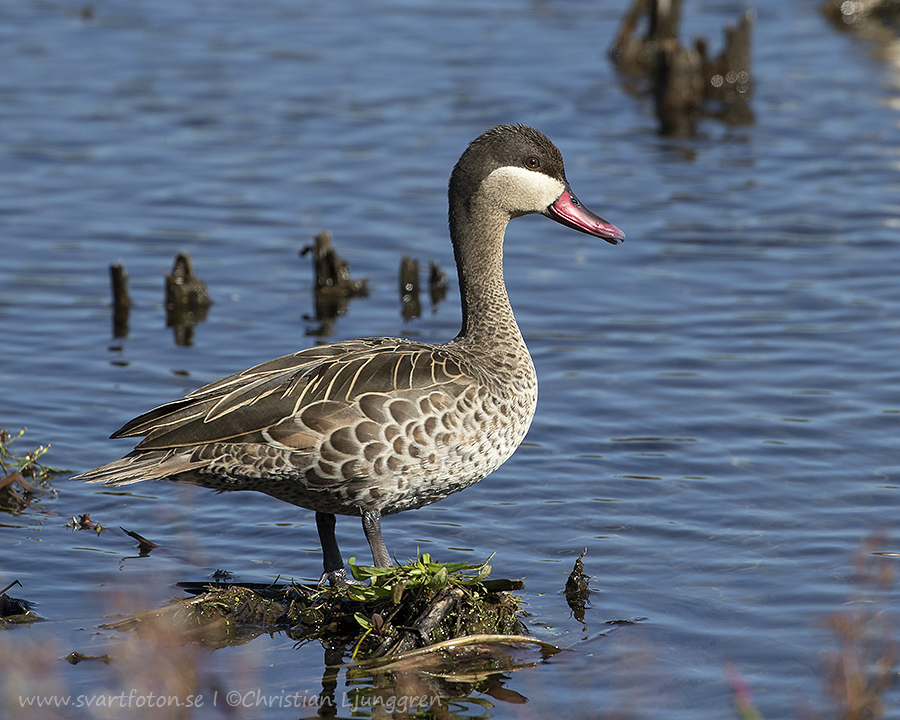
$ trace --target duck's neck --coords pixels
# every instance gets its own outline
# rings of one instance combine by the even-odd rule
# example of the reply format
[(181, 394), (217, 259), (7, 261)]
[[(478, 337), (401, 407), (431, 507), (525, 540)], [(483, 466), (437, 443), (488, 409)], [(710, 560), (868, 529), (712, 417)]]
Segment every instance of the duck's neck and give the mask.
[(471, 202), (466, 208), (454, 208), (450, 215), (450, 228), (458, 272), (462, 306), (462, 325), (457, 342), (494, 347), (517, 345), (524, 349), (524, 344), (507, 295), (503, 272), (503, 239), (509, 216)]

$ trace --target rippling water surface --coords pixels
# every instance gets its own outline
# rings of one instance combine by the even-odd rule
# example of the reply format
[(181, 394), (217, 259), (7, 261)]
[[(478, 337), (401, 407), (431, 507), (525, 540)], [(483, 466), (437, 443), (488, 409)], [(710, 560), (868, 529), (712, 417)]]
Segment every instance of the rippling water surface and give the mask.
[[(494, 123), (523, 121), (545, 131), (563, 151), (572, 187), (586, 204), (626, 231), (628, 242), (615, 248), (537, 217), (514, 221), (507, 234), (506, 283), (540, 376), (540, 408), (525, 445), (491, 478), (437, 505), (384, 520), (385, 542), (400, 559), (427, 550), (443, 561), (492, 559), (497, 576), (525, 578), (531, 633), (574, 651), (500, 679), (494, 698), (476, 691), (452, 711), (462, 716), (720, 718), (733, 714), (724, 668), (733, 663), (749, 681), (764, 717), (782, 717), (823, 703), (823, 664), (836, 642), (825, 622), (855, 595), (853, 555), (873, 532), (886, 534), (880, 552), (896, 552), (900, 411), (900, 215), (898, 66), (894, 47), (839, 33), (820, 17), (816, 3), (759, 1), (754, 32), (755, 123), (735, 128), (704, 120), (695, 139), (660, 139), (650, 100), (627, 92), (604, 55), (625, 6), (610, 0), (439, 4), (111, 0), (89, 4), (11, 0), (0, 7), (0, 339), (0, 426), (28, 429), (23, 444), (53, 443), (49, 463), (81, 472), (126, 453), (131, 444), (105, 439), (128, 418), (225, 374), (314, 343), (309, 260), (297, 254), (323, 228), (371, 291), (336, 322), (332, 339), (393, 334), (437, 342), (453, 337), (460, 321), (455, 281), (444, 303), (405, 323), (396, 292), (401, 254), (453, 268), (446, 221), (446, 177), (467, 142)], [(16, 578), (46, 623), (5, 633), (2, 640), (52, 642), (59, 654), (109, 652), (120, 638), (97, 630), (124, 593), (148, 607), (164, 602), (176, 580), (199, 580), (224, 567), (246, 581), (316, 578), (321, 562), (312, 514), (253, 493), (234, 497), (159, 482), (108, 492), (59, 478), (39, 509), (0, 515), (0, 587)], [(225, 686), (316, 696), (322, 690), (323, 651), (276, 635), (211, 655)], [(177, 346), (165, 324), (162, 279), (179, 250), (189, 251), (215, 302), (189, 347)], [(687, 2), (683, 35), (707, 34), (718, 51), (721, 28), (746, 8), (738, 2)], [(107, 266), (121, 258), (129, 271), (133, 306), (127, 338), (112, 338)], [(579, 552), (596, 591), (583, 623), (573, 618), (560, 592)], [(108, 687), (106, 665), (60, 663), (58, 683), (73, 693)], [(127, 527), (166, 546), (142, 559), (124, 534), (67, 530), (66, 519), (84, 513), (109, 528)], [(343, 518), (338, 533), (345, 555), (368, 556), (357, 520)], [(315, 710), (243, 708), (246, 717), (305, 717)], [(647, 618), (610, 634), (607, 620)], [(223, 708), (205, 707), (196, 717), (220, 717)]]

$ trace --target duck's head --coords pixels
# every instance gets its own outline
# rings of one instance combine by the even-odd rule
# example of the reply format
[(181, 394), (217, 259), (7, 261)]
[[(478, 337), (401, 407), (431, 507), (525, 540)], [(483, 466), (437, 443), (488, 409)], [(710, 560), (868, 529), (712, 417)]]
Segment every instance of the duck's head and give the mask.
[(542, 214), (564, 225), (615, 244), (625, 240), (624, 233), (582, 205), (572, 192), (567, 181), (562, 154), (545, 135), (526, 125), (503, 125), (492, 128), (471, 142), (454, 168), (449, 185), (451, 224), (455, 212), (461, 211), (470, 217), (479, 213), (494, 212), (512, 218), (527, 214)]

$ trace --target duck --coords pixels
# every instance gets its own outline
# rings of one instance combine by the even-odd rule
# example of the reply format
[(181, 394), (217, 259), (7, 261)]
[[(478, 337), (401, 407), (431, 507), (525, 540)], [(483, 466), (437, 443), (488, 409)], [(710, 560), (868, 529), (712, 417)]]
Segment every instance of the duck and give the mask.
[(110, 438), (142, 438), (128, 455), (77, 476), (80, 480), (114, 486), (161, 478), (223, 491), (256, 491), (314, 512), (324, 562), (319, 584), (341, 585), (355, 582), (348, 578), (335, 534), (336, 515), (359, 516), (376, 568), (393, 565), (381, 533), (381, 518), (437, 502), (487, 477), (510, 457), (526, 436), (536, 410), (538, 377), (510, 304), (503, 274), (503, 243), (509, 221), (526, 214), (541, 214), (565, 226), (616, 245), (625, 240), (625, 233), (584, 206), (571, 190), (560, 151), (544, 134), (526, 124), (494, 126), (469, 143), (452, 171), (448, 186), (449, 226), (461, 297), (462, 323), (459, 335), (442, 345), (385, 337), (346, 340), (304, 349), (230, 375), (138, 416), (113, 433)]

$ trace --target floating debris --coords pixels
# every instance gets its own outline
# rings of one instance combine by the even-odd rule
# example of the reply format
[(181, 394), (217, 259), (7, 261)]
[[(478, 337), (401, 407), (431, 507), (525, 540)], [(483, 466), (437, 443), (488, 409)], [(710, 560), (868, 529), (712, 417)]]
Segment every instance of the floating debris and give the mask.
[(125, 269), (124, 263), (121, 259), (118, 263), (110, 265), (110, 273), (113, 301), (113, 338), (127, 337), (129, 330), (129, 317), (131, 301), (127, 288), (128, 276)]
[(17, 580), (15, 580), (0, 591), (0, 630), (14, 625), (26, 624), (43, 619), (38, 616), (32, 611), (33, 603), (29, 601), (11, 597), (6, 594), (8, 590), (17, 585), (21, 587), (23, 585)]
[(188, 346), (192, 344), (193, 330), (194, 326), (205, 321), (209, 308), (212, 303), (205, 283), (194, 274), (191, 258), (188, 253), (177, 253), (172, 273), (165, 277), (166, 295), (167, 327), (172, 327), (175, 341), (178, 346)]
[(15, 470), (0, 481), (0, 491), (5, 489), (9, 492), (13, 492), (11, 488), (14, 482), (22, 487), (26, 492), (35, 493), (40, 492), (40, 489), (27, 481), (18, 470)]
[(73, 530), (92, 530), (98, 534), (98, 535), (105, 530), (99, 523), (96, 523), (90, 519), (90, 514), (86, 513), (76, 517), (74, 515), (65, 527), (70, 528)]
[[(625, 77), (650, 78), (653, 89), (661, 135), (694, 135), (698, 118), (702, 116), (712, 116), (730, 124), (745, 124), (754, 121), (749, 103), (751, 94), (750, 32), (755, 16), (751, 11), (745, 12), (737, 25), (725, 27), (725, 48), (717, 58), (709, 58), (707, 39), (698, 37), (693, 48), (683, 47), (676, 38), (682, 0), (633, 0), (609, 51), (617, 70)], [(634, 38), (637, 26), (643, 16), (647, 18), (647, 33), (642, 37)]]
[(120, 529), (127, 535), (138, 541), (140, 557), (148, 556), (152, 550), (160, 547), (159, 545), (149, 540), (135, 532), (126, 529), (120, 526)]
[(314, 297), (315, 311), (315, 319), (321, 324), (317, 329), (307, 332), (312, 335), (327, 336), (332, 334), (334, 322), (337, 317), (346, 313), (349, 301), (353, 297), (368, 295), (367, 278), (357, 280), (351, 279), (349, 264), (337, 254), (333, 247), (331, 232), (323, 231), (315, 236), (314, 245), (305, 247), (300, 252), (301, 257), (312, 251), (315, 281)]
[(176, 626), (185, 640), (195, 642), (207, 648), (217, 648), (244, 644), (261, 634), (287, 629), (290, 625), (287, 614), (290, 604), (283, 604), (272, 599), (266, 598), (249, 588), (233, 585), (216, 589), (211, 582), (209, 590), (196, 597), (179, 600), (161, 608), (131, 616), (100, 626), (119, 631), (135, 630), (141, 633), (154, 633), (161, 622)]
[(111, 664), (112, 658), (108, 654), (100, 655), (90, 655), (75, 651), (74, 651), (64, 658), (69, 664), (76, 665), (84, 661), (100, 661), (107, 665)]
[(403, 255), (401, 259), (399, 289), (403, 320), (409, 321), (420, 316), (421, 312), (421, 304), (419, 298), (419, 261)]

